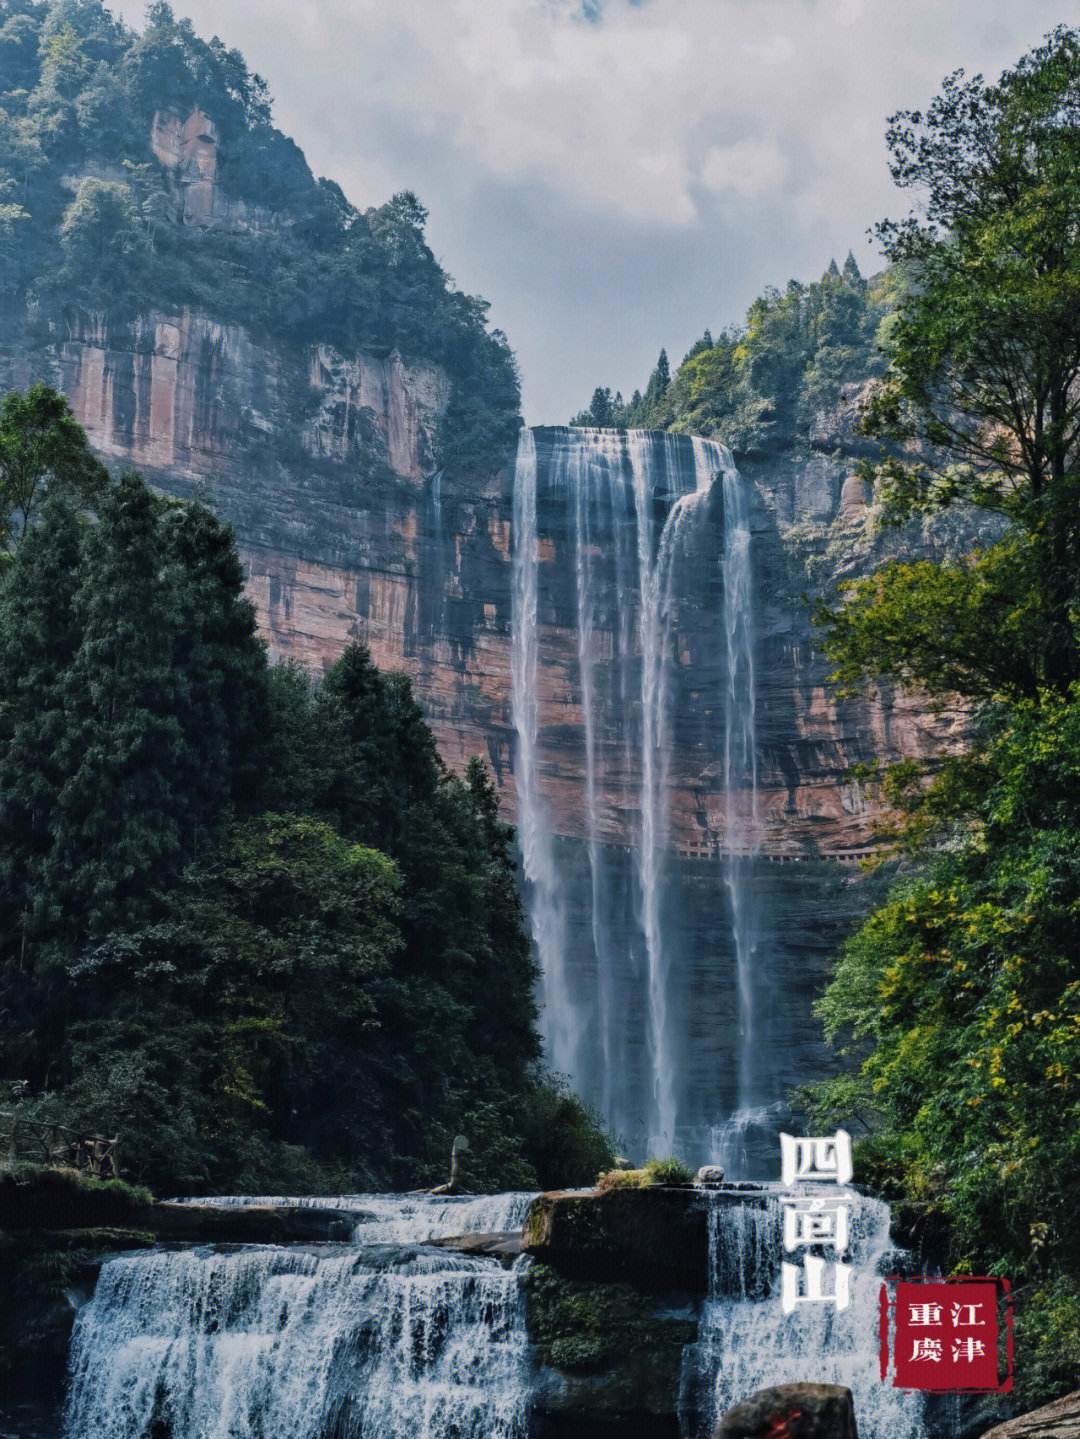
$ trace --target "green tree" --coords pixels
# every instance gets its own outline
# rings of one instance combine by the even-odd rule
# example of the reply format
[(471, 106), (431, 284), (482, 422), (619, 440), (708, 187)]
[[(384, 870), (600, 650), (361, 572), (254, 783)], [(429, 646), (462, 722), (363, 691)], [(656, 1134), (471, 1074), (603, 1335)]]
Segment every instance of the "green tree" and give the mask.
[(1076, 638), (1076, 381), (1080, 360), (1077, 245), (1080, 48), (1075, 31), (1059, 30), (992, 86), (953, 74), (928, 110), (895, 116), (889, 134), (897, 181), (925, 191), (925, 212), (880, 230), (901, 273), (898, 310), (888, 325), (889, 367), (866, 418), (869, 433), (909, 444), (877, 469), (893, 517), (958, 499), (998, 513), (1010, 524), (1001, 541), (961, 563), (894, 562), (846, 589), (844, 606), (822, 617), (837, 681), (848, 691), (883, 677), (970, 712), (969, 750), (939, 762), (932, 783), (911, 763), (886, 775), (885, 792), (898, 811), (899, 837), (917, 862), (847, 944), (819, 1008), (829, 1034), (855, 1058), (855, 1071), (817, 1087), (810, 1100), (817, 1120), (843, 1117), (866, 1127), (859, 1160), (863, 1173), (903, 1200), (915, 1235), (935, 1237), (942, 1261), (960, 1272), (1006, 1273), (1018, 1287), (1018, 1392), (1031, 1404), (1075, 1385), (1079, 1370), (1080, 1255), (1072, 1213), (1080, 1172), (1080, 990), (1074, 947), (1080, 900), (1080, 702)]
[(931, 450), (920, 459), (893, 457), (877, 469), (877, 483), (896, 514), (961, 500), (1001, 514), (1032, 538), (1042, 630), (1034, 664), (1044, 682), (1064, 693), (1080, 673), (1075, 631), (1080, 565), (1080, 402), (1077, 385), (1080, 367), (1080, 32), (1062, 27), (993, 84), (955, 72), (926, 111), (903, 111), (892, 118), (888, 135), (894, 179), (919, 193), (921, 206), (903, 221), (882, 223), (877, 232), (890, 258), (912, 275), (889, 335), (889, 370), (865, 418), (867, 433), (895, 441), (919, 442)]
[(80, 504), (91, 505), (104, 494), (109, 474), (92, 454), (84, 432), (72, 416), (68, 400), (40, 382), (24, 392), (10, 391), (0, 402), (0, 534), (9, 551), (33, 523), (47, 491), (63, 494)]

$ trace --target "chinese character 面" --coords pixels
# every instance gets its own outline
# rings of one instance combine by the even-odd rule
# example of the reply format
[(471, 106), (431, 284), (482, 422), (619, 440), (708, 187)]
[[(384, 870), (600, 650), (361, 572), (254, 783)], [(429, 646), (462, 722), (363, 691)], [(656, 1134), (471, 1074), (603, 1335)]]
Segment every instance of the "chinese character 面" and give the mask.
[(790, 1251), (802, 1245), (829, 1243), (841, 1254), (849, 1248), (849, 1205), (817, 1198), (808, 1200), (784, 1200), (783, 1241), (785, 1249)]
[(845, 1130), (838, 1129), (833, 1137), (804, 1138), (781, 1133), (780, 1137), (782, 1161), (782, 1184), (789, 1186), (800, 1180), (831, 1180), (841, 1185), (848, 1184), (853, 1176), (851, 1137)]
[[(818, 1302), (833, 1303), (839, 1312), (847, 1309), (850, 1302), (850, 1286), (851, 1266), (842, 1262), (834, 1263), (835, 1287), (833, 1293), (827, 1293), (824, 1288), (825, 1260), (807, 1255), (802, 1269), (786, 1262), (782, 1264), (782, 1309), (785, 1314), (791, 1314), (798, 1304)], [(806, 1281), (805, 1293), (800, 1293), (800, 1277), (804, 1273)]]

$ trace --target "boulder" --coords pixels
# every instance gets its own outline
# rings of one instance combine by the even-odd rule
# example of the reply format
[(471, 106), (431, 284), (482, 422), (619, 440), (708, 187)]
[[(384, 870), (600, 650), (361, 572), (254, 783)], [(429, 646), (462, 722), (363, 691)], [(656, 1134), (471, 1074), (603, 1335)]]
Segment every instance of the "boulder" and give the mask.
[(725, 1170), (721, 1165), (705, 1165), (698, 1169), (695, 1180), (695, 1184), (706, 1186), (720, 1185), (724, 1182)]
[(845, 1387), (827, 1384), (796, 1383), (770, 1387), (759, 1391), (729, 1411), (719, 1422), (713, 1439), (776, 1439), (858, 1439), (851, 1391)]
[(651, 1187), (587, 1191), (549, 1192), (538, 1197), (530, 1208), (524, 1228), (523, 1250), (568, 1278), (606, 1282), (625, 1282), (645, 1290), (687, 1290), (701, 1294), (708, 1285), (708, 1225), (704, 1197), (691, 1187)]
[(510, 1267), (522, 1251), (522, 1237), (518, 1231), (503, 1232), (477, 1232), (431, 1239), (427, 1242), (432, 1246), (471, 1255), (476, 1255), (498, 1259), (506, 1267)]
[(1080, 1389), (1067, 1396), (1039, 1409), (1012, 1419), (987, 1431), (983, 1439), (1080, 1439)]

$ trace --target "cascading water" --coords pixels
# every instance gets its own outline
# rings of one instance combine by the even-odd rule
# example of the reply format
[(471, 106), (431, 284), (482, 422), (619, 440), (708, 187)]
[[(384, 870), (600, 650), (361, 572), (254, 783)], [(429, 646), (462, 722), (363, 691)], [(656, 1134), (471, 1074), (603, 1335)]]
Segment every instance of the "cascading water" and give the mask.
[(172, 1439), (328, 1439), (523, 1439), (527, 1415), (526, 1337), (518, 1276), (490, 1260), (417, 1247), (441, 1235), (519, 1226), (532, 1196), (512, 1194), (444, 1200), (426, 1196), (358, 1195), (295, 1202), (358, 1210), (366, 1215), (354, 1245), (167, 1251), (115, 1258), (104, 1265), (94, 1297), (79, 1313), (73, 1337), (65, 1439), (147, 1439), (164, 1432)]
[(889, 1239), (889, 1207), (882, 1201), (855, 1194), (844, 1196), (851, 1206), (851, 1303), (842, 1313), (828, 1302), (800, 1303), (788, 1316), (782, 1312), (779, 1291), (780, 1263), (785, 1256), (782, 1244), (782, 1203), (778, 1189), (747, 1197), (709, 1192), (709, 1293), (700, 1319), (697, 1343), (685, 1350), (682, 1379), (683, 1439), (710, 1435), (723, 1412), (761, 1388), (789, 1382), (839, 1383), (851, 1389), (860, 1432), (878, 1439), (923, 1439), (925, 1428), (923, 1396), (915, 1391), (895, 1389), (880, 1379), (877, 1339), (879, 1283), (902, 1259)]
[[(515, 469), (512, 655), (518, 818), (530, 919), (543, 977), (541, 995), (549, 1060), (594, 1102), (623, 1141), (639, 1150), (705, 1155), (722, 1115), (761, 1102), (754, 1066), (754, 916), (748, 879), (757, 830), (752, 603), (748, 492), (724, 446), (712, 441), (655, 432), (578, 429), (523, 430)], [(670, 939), (678, 885), (672, 854), (670, 795), (674, 726), (683, 723), (680, 610), (687, 606), (698, 624), (716, 595), (715, 691), (701, 700), (706, 728), (702, 768), (718, 752), (726, 798), (725, 819), (710, 841), (722, 857), (730, 900), (730, 932), (722, 937), (734, 960), (727, 975), (710, 977), (712, 987), (731, 986), (735, 1046), (707, 1036), (692, 1067), (686, 1038), (699, 1004), (695, 980)], [(723, 549), (713, 552), (717, 518), (722, 517)], [(560, 837), (581, 832), (585, 854)], [(722, 593), (712, 584), (711, 573), (723, 576)]]
[(420, 1192), (411, 1194), (361, 1193), (337, 1196), (226, 1196), (185, 1199), (178, 1202), (219, 1207), (258, 1206), (296, 1206), (352, 1211), (362, 1216), (355, 1233), (359, 1242), (423, 1244), (435, 1239), (474, 1233), (501, 1233), (521, 1231), (529, 1207), (536, 1194), (518, 1191), (490, 1195), (436, 1196)]
[(81, 1310), (76, 1323), (65, 1434), (70, 1439), (143, 1439), (163, 1431), (176, 1439), (262, 1439), (273, 1434), (298, 1439), (448, 1439), (521, 1439), (526, 1421), (525, 1336), (517, 1277), (484, 1260), (427, 1251), (409, 1254), (350, 1249), (339, 1251), (252, 1249), (235, 1253), (189, 1250), (115, 1259), (104, 1266), (94, 1299)]

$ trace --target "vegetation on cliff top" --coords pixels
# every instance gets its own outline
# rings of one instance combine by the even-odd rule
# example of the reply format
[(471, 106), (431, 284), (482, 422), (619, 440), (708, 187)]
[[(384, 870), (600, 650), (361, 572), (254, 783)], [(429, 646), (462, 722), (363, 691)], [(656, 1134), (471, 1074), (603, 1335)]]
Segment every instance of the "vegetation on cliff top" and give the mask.
[(714, 339), (708, 329), (689, 351), (672, 377), (664, 349), (643, 393), (636, 390), (629, 401), (605, 388), (595, 389), (590, 406), (572, 419), (571, 425), (658, 428), (715, 437), (744, 455), (779, 448), (806, 437), (816, 414), (835, 403), (844, 383), (864, 380), (882, 369), (879, 342), (899, 289), (898, 273), (891, 271), (867, 283), (852, 254), (841, 269), (833, 261), (820, 280), (806, 285), (792, 280), (783, 291), (771, 287), (750, 306), (745, 326), (727, 328)]
[[(495, 469), (516, 435), (520, 393), (514, 360), (503, 333), (486, 328), (487, 303), (456, 289), (424, 240), (425, 210), (413, 194), (401, 193), (382, 206), (358, 211), (331, 180), (315, 179), (297, 145), (274, 127), (266, 83), (217, 38), (206, 43), (161, 0), (150, 5), (141, 35), (114, 19), (100, 0), (3, 0), (0, 4), (0, 303), (9, 315), (22, 314), (51, 329), (74, 307), (122, 319), (143, 310), (202, 309), (219, 321), (245, 324), (294, 342), (327, 342), (345, 351), (398, 349), (405, 358), (442, 364), (454, 385), (439, 439), (439, 463), (460, 469)], [(228, 199), (255, 211), (245, 220), (185, 225), (182, 194), (149, 143), (156, 115), (186, 119), (198, 107), (216, 130), (217, 180)]]
[(55, 443), (43, 447), (43, 501), (0, 574), (0, 1047), (4, 1078), (26, 1082), (23, 1117), (121, 1136), (125, 1172), (163, 1192), (358, 1190), (444, 1180), (453, 1134), (470, 1137), (464, 1187), (520, 1187), (588, 1182), (613, 1156), (581, 1104), (539, 1069), (532, 968), (509, 843), (490, 778), (478, 759), (460, 780), (443, 767), (405, 676), (378, 672), (363, 645), (353, 644), (317, 685), (296, 667), (268, 667), (230, 531), (202, 507), (157, 496), (136, 476), (95, 474), (96, 505), (86, 512), (85, 450), (62, 399), (41, 389), (6, 398), (0, 418), (0, 482), (34, 422), (51, 414)]
[(867, 433), (907, 444), (876, 468), (877, 492), (895, 518), (961, 501), (1006, 517), (1006, 539), (962, 563), (895, 562), (846, 587), (843, 606), (820, 616), (839, 684), (848, 689), (887, 678), (970, 710), (973, 729), (969, 752), (945, 763), (931, 783), (908, 763), (883, 779), (898, 812), (898, 841), (915, 862), (848, 944), (820, 1007), (829, 1033), (858, 1058), (856, 1071), (818, 1087), (812, 1099), (818, 1121), (861, 1120), (868, 1131), (858, 1154), (861, 1171), (946, 1230), (955, 1271), (1008, 1275), (1017, 1295), (1017, 1393), (1033, 1404), (1080, 1381), (1080, 1235), (1074, 1217), (1080, 1173), (1080, 603), (1080, 32), (1062, 28), (993, 85), (955, 73), (928, 109), (894, 116), (889, 133), (894, 177), (924, 202), (910, 218), (878, 228), (886, 250), (911, 278), (889, 332), (889, 367), (866, 415)]

